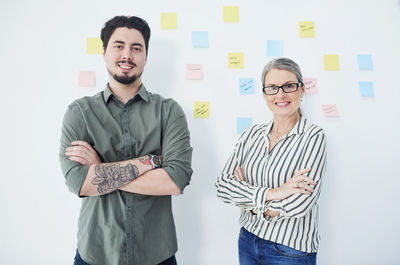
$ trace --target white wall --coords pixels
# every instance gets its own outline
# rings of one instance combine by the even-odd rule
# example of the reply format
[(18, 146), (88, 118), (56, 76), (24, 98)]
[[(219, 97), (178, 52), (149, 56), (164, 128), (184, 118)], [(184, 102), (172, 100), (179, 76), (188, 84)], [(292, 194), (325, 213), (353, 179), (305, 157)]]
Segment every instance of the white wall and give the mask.
[[(184, 265), (237, 264), (238, 208), (221, 203), (215, 196), (214, 182), (232, 150), (238, 136), (236, 132), (236, 116), (250, 116), (257, 122), (267, 122), (271, 117), (260, 92), (260, 75), (262, 68), (271, 58), (266, 55), (266, 40), (284, 40), (284, 56), (292, 58), (300, 64), (304, 76), (318, 78), (319, 94), (308, 96), (304, 107), (309, 118), (325, 129), (328, 141), (328, 170), (321, 199), (320, 225), (322, 238), (318, 264), (399, 264), (400, 208), (397, 200), (400, 185), (398, 156), (400, 128), (399, 124), (400, 74), (400, 0), (365, 1), (347, 0), (325, 1), (266, 0), (196, 1), (88, 1), (2, 0), (0, 4), (0, 30), (1, 116), (0, 155), (2, 188), (0, 192), (0, 264), (28, 264), (32, 265), (71, 264), (76, 245), (77, 222), (80, 200), (67, 191), (58, 163), (58, 145), (62, 118), (68, 104), (76, 98), (103, 90), (107, 77), (101, 56), (85, 54), (85, 38), (98, 36), (104, 21), (118, 14), (137, 15), (147, 19), (152, 29), (148, 61), (143, 81), (149, 90), (177, 100), (186, 112), (192, 137), (194, 176), (184, 195), (173, 199), (179, 242), (178, 262)], [(95, 89), (77, 87), (78, 70), (94, 70), (97, 76)], [(238, 81), (239, 77), (254, 77), (257, 81), (257, 93), (253, 95), (239, 95)], [(190, 35), (193, 30), (209, 31), (210, 48), (192, 48)], [(160, 30), (160, 12), (176, 12), (178, 16), (178, 30)], [(211, 115), (209, 119), (193, 119), (193, 101), (211, 101)], [(237, 70), (227, 69), (227, 52), (245, 52), (245, 69)], [(191, 63), (204, 65), (204, 81), (185, 80), (185, 65)], [(223, 5), (238, 5), (240, 9), (240, 23), (222, 23)], [(299, 39), (297, 21), (315, 21), (316, 37), (311, 39)], [(323, 54), (340, 54), (340, 71), (328, 72), (323, 70)], [(358, 71), (356, 54), (372, 53), (374, 71)], [(361, 98), (357, 81), (373, 81), (376, 97)], [(320, 104), (337, 103), (341, 118), (325, 118), (322, 114)]]

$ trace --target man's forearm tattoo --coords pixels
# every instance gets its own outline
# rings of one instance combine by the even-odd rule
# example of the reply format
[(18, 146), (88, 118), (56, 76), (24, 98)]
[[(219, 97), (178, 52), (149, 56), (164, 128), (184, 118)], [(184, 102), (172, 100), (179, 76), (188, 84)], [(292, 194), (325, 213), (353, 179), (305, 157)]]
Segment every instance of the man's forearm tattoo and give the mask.
[(112, 191), (130, 182), (139, 176), (139, 171), (136, 165), (129, 163), (123, 167), (119, 164), (99, 164), (95, 166), (95, 178), (90, 182), (94, 185), (98, 185), (96, 190), (102, 195)]

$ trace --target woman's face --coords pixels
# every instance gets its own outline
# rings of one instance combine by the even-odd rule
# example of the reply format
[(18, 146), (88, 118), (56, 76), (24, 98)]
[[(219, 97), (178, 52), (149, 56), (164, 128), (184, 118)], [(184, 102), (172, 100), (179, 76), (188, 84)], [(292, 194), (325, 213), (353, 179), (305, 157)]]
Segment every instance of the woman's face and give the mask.
[[(300, 106), (300, 101), (304, 93), (304, 87), (300, 86), (295, 92), (287, 93), (283, 92), (282, 88), (279, 88), (278, 94), (271, 95), (267, 95), (263, 94), (267, 104), (269, 108), (275, 117), (290, 117), (298, 114), (299, 104)], [(280, 86), (291, 83), (297, 83), (299, 82), (295, 74), (291, 72), (286, 70), (272, 69), (266, 74), (264, 82), (264, 87), (271, 86)]]

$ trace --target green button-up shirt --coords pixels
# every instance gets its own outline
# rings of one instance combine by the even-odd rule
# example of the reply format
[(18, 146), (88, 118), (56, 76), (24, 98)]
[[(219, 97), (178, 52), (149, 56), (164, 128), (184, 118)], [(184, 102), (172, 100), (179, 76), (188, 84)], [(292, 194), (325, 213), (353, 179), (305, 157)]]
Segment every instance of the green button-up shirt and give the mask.
[[(115, 97), (107, 85), (105, 90), (91, 97), (84, 97), (73, 102), (69, 107), (64, 117), (59, 155), (62, 169), (69, 190), (78, 196), (89, 168), (68, 159), (65, 155), (65, 150), (73, 140), (83, 140), (92, 145), (97, 152), (102, 162), (114, 162), (127, 160), (147, 154), (162, 154), (162, 167), (181, 190), (189, 183), (192, 174), (191, 163), (192, 149), (190, 145), (190, 137), (184, 112), (178, 104), (172, 99), (165, 99), (159, 95), (148, 92), (142, 84), (135, 97), (124, 104)], [(171, 204), (171, 196), (149, 196), (117, 190), (103, 196), (83, 197), (78, 226), (78, 247), (81, 257), (88, 263), (92, 265), (117, 265), (123, 264), (152, 265), (157, 264), (174, 255), (177, 250), (177, 242)]]

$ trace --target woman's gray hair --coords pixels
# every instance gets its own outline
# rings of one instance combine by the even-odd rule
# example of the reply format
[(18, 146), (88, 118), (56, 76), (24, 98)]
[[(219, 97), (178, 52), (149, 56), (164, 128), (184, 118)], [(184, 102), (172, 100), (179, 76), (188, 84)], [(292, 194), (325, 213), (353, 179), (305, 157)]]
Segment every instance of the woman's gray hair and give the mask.
[(296, 63), (292, 60), (288, 58), (278, 58), (271, 60), (264, 68), (264, 69), (262, 73), (262, 84), (264, 87), (265, 77), (269, 71), (273, 69), (286, 70), (291, 72), (297, 76), (298, 82), (304, 83), (303, 82), (303, 80), (300, 68), (297, 63)]

